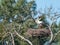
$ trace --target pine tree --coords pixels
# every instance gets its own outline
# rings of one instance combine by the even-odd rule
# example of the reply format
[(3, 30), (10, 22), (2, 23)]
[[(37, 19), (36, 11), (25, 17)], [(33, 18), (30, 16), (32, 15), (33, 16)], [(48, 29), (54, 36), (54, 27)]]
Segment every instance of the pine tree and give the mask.
[[(26, 21), (30, 19), (31, 22), (31, 19), (32, 19), (32, 22), (34, 22), (33, 19), (32, 19), (33, 17), (32, 17), (32, 11), (35, 14), (36, 4), (35, 4), (35, 1), (33, 0), (29, 2), (27, 0), (18, 0), (16, 1), (16, 0), (3, 0), (1, 1), (1, 5), (0, 5), (0, 21), (2, 19), (1, 24), (3, 24), (4, 27), (5, 27), (4, 31), (6, 31), (4, 35), (2, 35), (2, 36), (0, 35), (1, 37), (4, 37), (4, 38), (2, 38), (4, 40), (2, 41), (4, 43), (4, 41), (8, 41), (8, 44), (11, 44), (12, 43), (14, 45), (16, 44), (16, 45), (19, 44), (19, 45), (28, 45), (26, 42), (20, 39), (20, 40), (18, 40), (18, 37), (16, 38), (16, 36), (15, 37), (13, 33), (15, 33), (14, 31), (17, 31), (18, 33), (16, 33), (18, 35), (18, 33), (23, 35), (24, 32), (26, 32), (27, 26), (26, 25), (28, 25), (28, 24), (26, 24), (27, 22)], [(14, 39), (12, 42), (10, 43), (11, 38), (13, 39), (13, 37), (16, 38), (17, 40)], [(6, 38), (4, 36), (5, 36), (6, 33), (8, 33), (8, 35), (6, 36)], [(19, 26), (22, 25), (21, 27)], [(24, 42), (22, 43), (22, 41)], [(14, 29), (14, 28), (16, 28)], [(9, 32), (11, 32), (9, 33)], [(10, 37), (10, 36), (12, 36)], [(16, 42), (16, 41), (18, 41)], [(25, 23), (26, 22), (26, 23)], [(24, 25), (25, 25), (25, 26)], [(20, 29), (21, 28), (21, 29)], [(9, 37), (8, 37), (9, 36)], [(15, 43), (14, 43), (15, 42)]]

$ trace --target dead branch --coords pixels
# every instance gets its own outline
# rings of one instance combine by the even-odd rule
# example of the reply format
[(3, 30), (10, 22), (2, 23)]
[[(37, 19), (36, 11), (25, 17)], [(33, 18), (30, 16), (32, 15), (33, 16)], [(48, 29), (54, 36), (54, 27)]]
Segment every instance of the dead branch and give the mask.
[(54, 37), (52, 43), (56, 38), (57, 36), (60, 32), (59, 30), (58, 32), (54, 34)]
[(9, 32), (5, 33), (5, 34), (2, 38), (2, 40), (10, 34), (11, 36), (12, 41), (12, 45), (15, 45), (14, 40), (13, 34), (10, 32)]
[(22, 36), (15, 31), (15, 34), (19, 37), (27, 42), (31, 45), (33, 45), (32, 42)]
[(51, 29), (51, 25), (49, 26), (48, 26), (50, 31), (51, 35), (50, 34), (51, 37), (49, 41), (51, 43), (53, 39), (53, 33)]
[(11, 35), (12, 45), (15, 45), (14, 40), (13, 34), (11, 33), (10, 32)]

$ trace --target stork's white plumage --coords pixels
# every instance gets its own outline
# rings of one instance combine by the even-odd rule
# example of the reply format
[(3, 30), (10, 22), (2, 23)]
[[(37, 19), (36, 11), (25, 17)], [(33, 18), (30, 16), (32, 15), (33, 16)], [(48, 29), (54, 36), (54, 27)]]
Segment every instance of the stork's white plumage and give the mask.
[(42, 24), (44, 22), (42, 21), (38, 21), (41, 19), (37, 19), (34, 21), (38, 24)]

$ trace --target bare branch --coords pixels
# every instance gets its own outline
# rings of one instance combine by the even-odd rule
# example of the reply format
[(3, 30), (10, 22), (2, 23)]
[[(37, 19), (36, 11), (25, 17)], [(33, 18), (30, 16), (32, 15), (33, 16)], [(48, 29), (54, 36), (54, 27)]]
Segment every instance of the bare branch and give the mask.
[(15, 34), (19, 37), (27, 42), (31, 45), (33, 45), (32, 42), (22, 36), (15, 31)]
[(51, 34), (51, 39), (50, 37), (49, 43), (51, 43), (53, 39), (53, 33), (50, 27), (52, 26), (48, 26)]
[(5, 33), (5, 35), (3, 35), (2, 40), (7, 36), (8, 36), (9, 32)]
[(7, 35), (8, 37), (8, 34), (11, 34), (12, 44), (13, 45), (15, 45), (14, 40), (13, 34), (10, 32), (9, 32), (5, 33), (6, 34), (2, 37), (2, 41)]
[(50, 42), (52, 42), (53, 38), (53, 32), (51, 30), (51, 37), (49, 41)]
[(55, 32), (55, 36), (56, 36), (60, 33), (60, 29), (56, 34)]
[(54, 34), (54, 37), (53, 42), (55, 40), (57, 36), (60, 32), (59, 30), (58, 32)]
[(11, 33), (10, 32), (11, 35), (12, 45), (15, 45), (14, 40), (13, 34)]

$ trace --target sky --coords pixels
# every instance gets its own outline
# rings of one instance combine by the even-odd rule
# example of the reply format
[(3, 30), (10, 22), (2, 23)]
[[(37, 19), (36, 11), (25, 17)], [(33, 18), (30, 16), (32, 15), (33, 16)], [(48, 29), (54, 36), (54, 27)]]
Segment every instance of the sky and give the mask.
[[(37, 5), (37, 11), (42, 10), (40, 9), (45, 10), (43, 9), (48, 8), (52, 6), (52, 7), (54, 10), (55, 11), (60, 12), (60, 0), (35, 0)], [(58, 23), (60, 21), (60, 17), (57, 21)]]
[(59, 10), (60, 10), (60, 5), (59, 7), (60, 3), (60, 0), (35, 0), (37, 5), (37, 10), (41, 9), (40, 8), (44, 9), (44, 8), (52, 6), (54, 9)]

